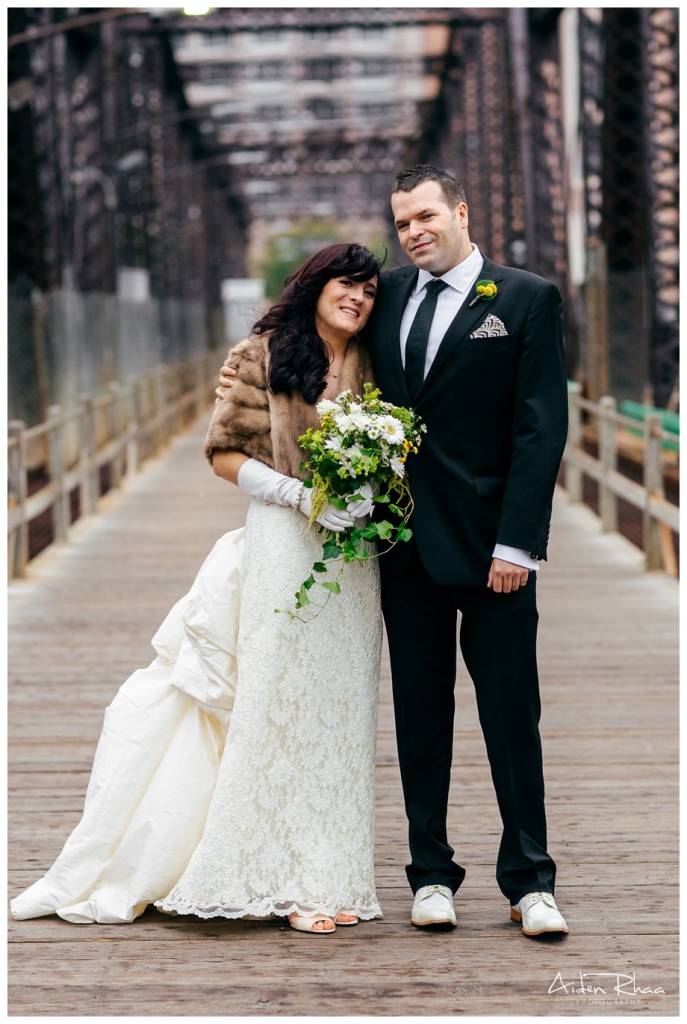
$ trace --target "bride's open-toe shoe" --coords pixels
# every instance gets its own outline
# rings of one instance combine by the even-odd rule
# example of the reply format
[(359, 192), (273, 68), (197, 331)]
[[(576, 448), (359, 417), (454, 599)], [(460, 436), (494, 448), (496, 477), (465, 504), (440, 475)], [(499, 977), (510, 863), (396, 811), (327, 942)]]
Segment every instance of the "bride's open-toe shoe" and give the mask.
[(340, 926), (353, 926), (359, 924), (359, 919), (357, 916), (345, 913), (339, 913), (334, 919), (335, 925)]
[[(308, 916), (303, 916), (296, 914), (288, 915), (288, 920), (290, 925), (294, 930), (319, 935), (332, 934), (335, 930), (335, 924), (331, 917), (325, 915), (319, 914)], [(332, 927), (316, 928), (312, 927), (318, 922), (328, 922)]]

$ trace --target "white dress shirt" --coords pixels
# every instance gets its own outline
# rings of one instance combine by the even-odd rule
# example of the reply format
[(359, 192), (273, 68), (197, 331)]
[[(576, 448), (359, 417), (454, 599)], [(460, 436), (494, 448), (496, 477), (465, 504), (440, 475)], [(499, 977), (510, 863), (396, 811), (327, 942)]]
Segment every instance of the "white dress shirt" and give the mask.
[(408, 300), (401, 322), (400, 333), (401, 355), (404, 366), (406, 344), (410, 329), (420, 304), (426, 296), (426, 284), (433, 280), (441, 280), (449, 286), (439, 293), (428, 341), (424, 376), (428, 373), (441, 342), (449, 326), (467, 298), (474, 283), (478, 280), (484, 261), (479, 249), (473, 243), (473, 251), (468, 257), (441, 277), (437, 278), (424, 269), (419, 270), (416, 286)]
[[(407, 339), (418, 308), (426, 294), (426, 284), (432, 280), (442, 280), (449, 286), (439, 293), (435, 312), (429, 334), (425, 364), (424, 377), (428, 373), (446, 331), (468, 297), (481, 272), (484, 260), (477, 246), (473, 243), (472, 252), (467, 258), (439, 278), (423, 269), (419, 270), (416, 285), (408, 301), (402, 317), (400, 332), (401, 357), (404, 365)], [(492, 556), (535, 571), (539, 570), (539, 562), (526, 551), (497, 543)]]

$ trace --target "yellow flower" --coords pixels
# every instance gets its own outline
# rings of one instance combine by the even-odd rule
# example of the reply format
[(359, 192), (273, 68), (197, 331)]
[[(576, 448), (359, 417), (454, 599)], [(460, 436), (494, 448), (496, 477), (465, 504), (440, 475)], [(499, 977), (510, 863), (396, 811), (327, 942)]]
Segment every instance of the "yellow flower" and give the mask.
[(496, 284), (492, 280), (485, 279), (476, 283), (476, 293), (469, 305), (470, 308), (481, 299), (486, 301), (490, 301), (494, 298), (498, 291)]

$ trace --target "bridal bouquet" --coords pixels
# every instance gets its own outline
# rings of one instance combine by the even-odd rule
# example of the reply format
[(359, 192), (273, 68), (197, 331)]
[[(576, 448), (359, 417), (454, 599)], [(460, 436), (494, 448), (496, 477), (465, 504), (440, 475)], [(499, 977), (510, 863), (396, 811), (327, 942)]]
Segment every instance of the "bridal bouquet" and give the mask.
[[(378, 555), (370, 544), (378, 539), (387, 542), (387, 550), (397, 543), (409, 541), (413, 534), (407, 524), (414, 506), (406, 478), (406, 460), (411, 453), (416, 453), (426, 427), (412, 409), (395, 406), (380, 399), (380, 391), (367, 382), (362, 398), (347, 390), (333, 400), (321, 400), (316, 408), (321, 420), (319, 429), (309, 429), (298, 441), (308, 456), (300, 469), (311, 474), (303, 483), (313, 489), (312, 506), (309, 522), (313, 524), (328, 503), (355, 513), (355, 503), (373, 495), (373, 502), (384, 508), (384, 518), (371, 520), (363, 525), (350, 527), (340, 533), (326, 530), (321, 560), (313, 564), (311, 573), (296, 593), (296, 612), (310, 605), (312, 588), (318, 586), (327, 591), (325, 603), (331, 595), (341, 593), (339, 579), (345, 563), (365, 561)], [(334, 580), (317, 579), (327, 573), (327, 562), (339, 562), (339, 572)], [(302, 618), (289, 610), (290, 618)], [(320, 610), (325, 605), (314, 602)]]

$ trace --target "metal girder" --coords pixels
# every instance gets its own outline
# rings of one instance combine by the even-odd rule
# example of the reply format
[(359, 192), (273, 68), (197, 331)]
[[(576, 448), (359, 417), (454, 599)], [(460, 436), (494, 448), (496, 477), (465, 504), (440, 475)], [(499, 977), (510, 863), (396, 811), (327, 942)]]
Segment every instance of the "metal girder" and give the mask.
[(296, 176), (305, 168), (319, 175), (326, 176), (354, 173), (368, 173), (378, 170), (392, 170), (397, 166), (397, 162), (404, 152), (405, 140), (395, 140), (390, 143), (380, 141), (378, 136), (348, 144), (340, 139), (329, 140), (315, 139), (307, 145), (264, 146), (253, 149), (244, 148), (229, 155), (229, 165), (242, 167), (245, 173), (252, 175), (259, 174), (267, 179)]
[[(443, 55), (417, 44), (402, 54), (412, 65), (405, 82), (399, 79), (398, 53), (386, 51), (389, 28), (475, 22), (475, 15), (444, 9), (399, 10), (342, 8), (265, 10), (253, 9), (221, 9), (195, 21), (167, 15), (161, 19), (172, 40), (189, 102), (198, 108), (198, 123), (206, 148), (218, 154), (225, 152), (237, 179), (231, 192), (244, 196), (251, 216), (267, 215), (291, 202), (296, 217), (303, 203), (297, 178), (323, 179), (322, 190), (329, 195), (328, 201), (346, 214), (360, 202), (346, 176), (385, 173), (384, 204), (386, 208), (390, 176), (402, 165), (409, 140), (421, 130), (421, 117), (428, 112), (426, 79), (443, 71)], [(315, 43), (304, 48), (289, 42), (281, 52), (279, 40), (295, 29), (302, 33), (325, 33), (332, 38), (350, 27), (379, 29), (382, 42), (371, 50), (346, 47), (337, 41), (331, 51)], [(217, 46), (186, 45), (184, 38), (189, 33), (216, 36)], [(241, 46), (223, 46), (237, 32), (247, 36)], [(310, 64), (321, 57), (337, 66), (310, 69)], [(375, 76), (389, 78), (385, 92), (375, 83)], [(249, 37), (262, 34), (267, 49)], [(376, 191), (368, 179), (367, 198)], [(374, 49), (375, 73), (368, 68)], [(407, 88), (416, 75), (418, 83), (414, 90)], [(325, 184), (338, 178), (338, 189)], [(360, 86), (369, 78), (369, 89)]]
[(588, 308), (587, 375), (591, 397), (610, 392), (620, 397), (645, 398), (659, 405), (667, 405), (677, 381), (678, 367), (678, 81), (678, 11), (673, 9), (583, 9), (580, 14), (580, 55), (588, 249), (588, 279), (586, 290)]
[(425, 132), (412, 144), (408, 155), (409, 161), (433, 163), (448, 169), (463, 184), (470, 209), (471, 236), (490, 257), (500, 262), (522, 264), (524, 257), (524, 239), (525, 221), (523, 201), (521, 158), (517, 144), (517, 121), (508, 45), (508, 10), (491, 10), (489, 19), (474, 18), (471, 24), (452, 28), (440, 93), (431, 118), (427, 118)]
[(643, 46), (641, 9), (627, 8), (604, 10), (604, 119), (602, 129), (603, 188), (602, 211), (602, 236), (605, 244), (609, 315), (607, 324), (610, 392), (620, 398), (635, 398), (648, 381), (648, 358), (646, 329), (647, 269), (647, 192), (645, 152), (646, 141), (643, 102), (642, 50)]
[(654, 401), (659, 405), (676, 404), (679, 357), (679, 166), (678, 105), (678, 10), (673, 7), (643, 11), (643, 49), (647, 87), (644, 91), (647, 136), (646, 167), (649, 186), (649, 202), (647, 262), (649, 267), (648, 302), (650, 313), (649, 369)]
[(558, 20), (549, 9), (547, 18), (540, 17), (532, 19), (530, 11), (528, 31), (532, 141), (537, 151), (533, 164), (532, 177), (534, 207), (527, 214), (534, 226), (531, 262), (537, 273), (555, 282), (564, 295), (567, 290), (567, 248), (565, 194), (565, 150), (563, 138), (563, 126), (559, 54)]
[(416, 26), (440, 24), (471, 24), (499, 17), (493, 8), (390, 8), (320, 7), (313, 8), (222, 8), (189, 23), (189, 19), (178, 15), (164, 14), (164, 24), (168, 29), (186, 31), (271, 33), (278, 29), (302, 32), (308, 32), (315, 29), (328, 30), (350, 27), (375, 29), (399, 26)]

